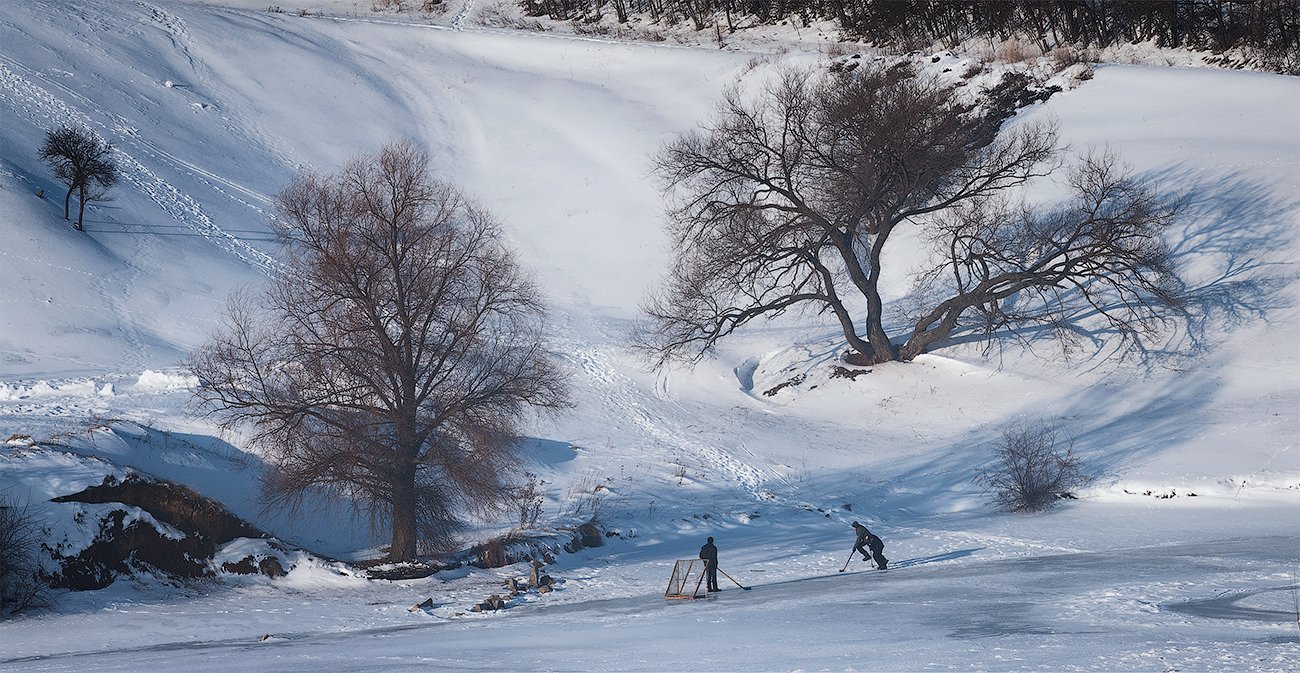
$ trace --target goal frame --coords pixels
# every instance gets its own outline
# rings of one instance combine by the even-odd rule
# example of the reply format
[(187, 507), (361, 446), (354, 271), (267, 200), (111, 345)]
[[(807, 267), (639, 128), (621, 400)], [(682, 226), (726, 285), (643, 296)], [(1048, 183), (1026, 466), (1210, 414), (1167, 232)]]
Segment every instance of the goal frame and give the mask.
[(672, 574), (669, 579), (669, 583), (664, 595), (665, 599), (696, 599), (706, 597), (700, 591), (705, 576), (704, 571), (704, 561), (700, 559), (675, 560)]

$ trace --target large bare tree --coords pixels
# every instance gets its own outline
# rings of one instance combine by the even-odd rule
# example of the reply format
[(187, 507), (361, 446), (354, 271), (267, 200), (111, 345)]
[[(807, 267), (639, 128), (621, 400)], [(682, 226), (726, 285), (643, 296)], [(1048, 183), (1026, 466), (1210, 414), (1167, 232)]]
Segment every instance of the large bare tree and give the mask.
[(233, 300), (225, 328), (191, 357), (190, 364), (200, 381), (197, 396), (229, 426), (250, 426), (254, 443), (264, 449), (274, 467), (264, 485), (271, 503), (300, 504), (304, 496), (320, 489), (342, 493), (366, 505), (377, 520), (391, 524), (390, 560), (411, 560), (420, 549), (449, 546), (465, 512), (504, 504), (521, 419), (530, 411), (553, 412), (568, 406), (566, 380), (541, 339), (543, 308), (538, 289), (503, 244), (495, 219), (452, 186), (430, 177), (426, 152), (410, 144), (391, 144), (374, 156), (357, 159), (334, 176), (303, 172), (278, 197), (277, 225), (286, 243), (286, 268), (259, 299), (244, 295)]
[[(697, 360), (720, 340), (749, 322), (800, 308), (831, 314), (839, 323), (854, 365), (909, 359), (947, 340), (967, 316), (979, 315), (986, 329), (1010, 329), (1059, 320), (1080, 295), (1126, 336), (1141, 337), (1178, 309), (1179, 281), (1159, 236), (1172, 215), (1150, 191), (1120, 172), (1109, 155), (1092, 156), (1074, 171), (1070, 204), (1045, 215), (1014, 207), (1005, 198), (1014, 188), (1056, 171), (1062, 163), (1056, 133), (1050, 125), (1026, 123), (998, 133), (1003, 117), (962, 101), (956, 89), (905, 65), (868, 65), (850, 73), (788, 71), (752, 98), (730, 90), (707, 123), (670, 141), (655, 159), (670, 202), (668, 229), (677, 256), (663, 289), (648, 300), (637, 341), (659, 366), (673, 359)], [(896, 233), (911, 225), (936, 244), (936, 272), (926, 274), (916, 296), (928, 299), (903, 340), (887, 333), (880, 283)]]

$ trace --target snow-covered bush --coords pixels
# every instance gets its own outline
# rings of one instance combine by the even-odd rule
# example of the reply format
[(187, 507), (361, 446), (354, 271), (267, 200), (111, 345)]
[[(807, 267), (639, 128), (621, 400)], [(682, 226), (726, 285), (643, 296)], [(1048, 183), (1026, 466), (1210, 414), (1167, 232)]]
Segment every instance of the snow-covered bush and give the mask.
[(4, 619), (28, 609), (39, 605), (43, 602), (46, 586), (41, 574), (39, 558), (41, 530), (25, 504), (21, 504), (9, 497), (0, 497), (0, 619)]
[(1071, 497), (1071, 491), (1087, 483), (1088, 477), (1083, 473), (1081, 461), (1074, 455), (1071, 442), (1061, 440), (1058, 428), (1053, 424), (1041, 421), (1020, 423), (1006, 429), (994, 450), (996, 461), (977, 476), (976, 482), (985, 487), (985, 492), (997, 507), (1012, 512), (1033, 512), (1051, 509), (1061, 497)]

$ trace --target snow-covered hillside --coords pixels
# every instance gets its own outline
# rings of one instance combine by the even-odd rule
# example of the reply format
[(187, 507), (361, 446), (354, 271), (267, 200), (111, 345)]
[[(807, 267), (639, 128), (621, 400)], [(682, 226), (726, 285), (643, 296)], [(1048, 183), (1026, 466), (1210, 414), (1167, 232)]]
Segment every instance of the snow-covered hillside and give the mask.
[[(389, 140), (409, 138), (429, 146), (436, 168), (492, 209), (551, 299), (550, 340), (574, 376), (576, 409), (533, 430), (519, 467), (543, 482), (543, 525), (576, 525), (596, 511), (612, 534), (605, 546), (556, 557), (557, 592), (520, 596), (496, 614), (467, 610), (528, 568), (460, 569), (418, 580), (370, 581), (346, 565), (305, 557), (279, 580), (228, 575), (192, 585), (139, 576), (100, 590), (60, 594), (54, 608), (0, 624), (0, 670), (1023, 670), (1286, 670), (1300, 659), (1300, 344), (1300, 79), (1258, 73), (1099, 65), (1093, 78), (1021, 113), (1015, 122), (1053, 117), (1072, 147), (1104, 146), (1184, 201), (1175, 253), (1196, 284), (1197, 329), (1147, 357), (1115, 360), (1104, 334), (1065, 357), (1047, 343), (989, 353), (965, 343), (851, 379), (831, 376), (842, 346), (832, 325), (814, 316), (745, 331), (696, 368), (647, 373), (629, 353), (625, 331), (668, 260), (647, 158), (662, 142), (703, 118), (726, 86), (759, 78), (781, 64), (820, 64), (825, 56), (799, 50), (764, 53), (615, 42), (363, 18), (366, 10), (330, 5), (347, 20), (264, 10), (265, 3), (0, 1), (0, 441), (0, 493), (29, 502), (55, 542), (75, 550), (103, 505), (48, 502), (132, 470), (188, 485), (284, 541), (338, 559), (373, 557), (377, 538), (340, 508), (298, 518), (260, 508), (256, 487), (262, 460), (188, 410), (190, 378), (177, 368), (182, 355), (205, 339), (232, 288), (261, 283), (276, 263), (269, 230), (272, 197), (300, 166), (326, 171)], [(993, 512), (972, 481), (1004, 426), (1019, 419), (1056, 420), (1096, 481), (1054, 512), (1028, 517)], [(110, 202), (90, 206), (84, 234), (63, 221), (60, 189), (37, 157), (45, 129), (78, 123), (112, 143), (124, 175)], [(752, 592), (729, 585), (709, 601), (667, 602), (661, 598), (674, 559), (694, 557), (707, 535), (718, 539), (722, 568)], [(856, 519), (884, 538), (892, 569), (882, 573), (847, 557)], [(480, 524), (467, 545), (511, 527), (509, 516)], [(896, 278), (889, 299), (902, 300), (908, 284)], [(1055, 188), (1041, 184), (1029, 196), (1047, 199)], [(434, 19), (450, 25), (462, 4)]]

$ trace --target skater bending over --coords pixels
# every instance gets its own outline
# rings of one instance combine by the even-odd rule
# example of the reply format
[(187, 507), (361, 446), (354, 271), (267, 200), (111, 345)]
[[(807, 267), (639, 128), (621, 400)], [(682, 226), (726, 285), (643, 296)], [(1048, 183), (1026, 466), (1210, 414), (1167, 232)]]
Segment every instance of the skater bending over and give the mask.
[(883, 542), (880, 538), (869, 531), (866, 527), (855, 521), (852, 525), (857, 536), (854, 547), (854, 551), (862, 554), (864, 561), (873, 559), (877, 569), (882, 570), (887, 568), (888, 561), (883, 555)]

